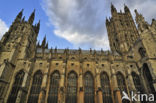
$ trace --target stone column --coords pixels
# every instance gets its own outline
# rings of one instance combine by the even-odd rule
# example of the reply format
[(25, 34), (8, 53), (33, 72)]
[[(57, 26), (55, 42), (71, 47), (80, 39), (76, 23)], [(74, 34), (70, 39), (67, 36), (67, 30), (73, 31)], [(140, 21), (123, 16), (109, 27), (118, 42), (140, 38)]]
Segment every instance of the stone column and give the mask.
[(47, 82), (48, 72), (47, 70), (43, 77), (41, 88), (41, 91), (40, 91), (38, 103), (45, 103), (46, 89), (47, 84), (46, 86)]
[[(64, 83), (65, 79), (65, 69), (64, 67), (60, 76), (61, 77), (60, 80), (59, 90), (58, 95), (58, 103), (65, 103), (65, 81)], [(65, 65), (65, 64), (64, 63), (64, 65)]]
[(78, 80), (79, 94), (78, 99), (78, 103), (84, 103), (84, 94), (83, 81), (83, 76), (82, 72), (83, 74), (82, 69), (82, 64), (80, 64), (80, 74)]
[(78, 103), (84, 103), (84, 95), (83, 82), (83, 78), (82, 80), (83, 77), (81, 73), (78, 80), (79, 86), (79, 92)]
[(122, 101), (121, 97), (122, 99), (121, 94), (119, 89), (114, 89), (114, 95), (115, 93), (114, 99), (115, 97), (115, 103), (122, 103)]
[(103, 103), (103, 97), (101, 88), (98, 88), (97, 93), (98, 96), (97, 101), (99, 103)]
[(97, 89), (98, 89), (97, 92), (97, 102), (99, 103), (103, 103), (103, 99), (101, 87), (100, 76), (100, 72), (97, 68), (96, 71), (96, 77)]
[(114, 96), (115, 101), (114, 99), (115, 103), (122, 103), (120, 90), (119, 90), (117, 82), (116, 73), (115, 75), (115, 71), (112, 67), (112, 83), (114, 84), (112, 84)]
[(127, 82), (128, 80), (127, 85), (130, 93), (132, 90), (133, 92), (136, 91), (136, 90), (133, 80), (131, 73), (131, 72), (127, 67), (128, 70), (127, 71), (128, 75)]

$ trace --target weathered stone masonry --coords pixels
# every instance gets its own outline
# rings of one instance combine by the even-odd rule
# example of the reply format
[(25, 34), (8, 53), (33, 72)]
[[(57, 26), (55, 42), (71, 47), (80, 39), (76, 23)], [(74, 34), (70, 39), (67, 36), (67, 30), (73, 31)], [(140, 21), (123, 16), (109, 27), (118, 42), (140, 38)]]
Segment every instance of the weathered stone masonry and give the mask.
[[(48, 49), (48, 44), (46, 41), (46, 36), (43, 40), (41, 45), (38, 43), (37, 45), (37, 37), (39, 32), (40, 26), (40, 20), (37, 24), (33, 25), (33, 23), (35, 16), (35, 11), (32, 13), (27, 22), (23, 16), (23, 10), (19, 13), (10, 27), (7, 33), (5, 33), (0, 42), (0, 103), (122, 103), (121, 96), (122, 98), (122, 91), (124, 91), (130, 96), (130, 91), (150, 94), (151, 93), (156, 93), (156, 24), (156, 20), (152, 19), (152, 24), (148, 24), (144, 19), (144, 17), (135, 10), (137, 27), (136, 26), (133, 19), (129, 9), (125, 4), (124, 12), (118, 12), (115, 7), (111, 4), (111, 9), (112, 17), (106, 20), (106, 24), (110, 45), (111, 51), (95, 50), (81, 50), (81, 47), (77, 50), (65, 49)], [(127, 101), (123, 101), (123, 103), (130, 103)], [(139, 101), (134, 103), (140, 103)]]

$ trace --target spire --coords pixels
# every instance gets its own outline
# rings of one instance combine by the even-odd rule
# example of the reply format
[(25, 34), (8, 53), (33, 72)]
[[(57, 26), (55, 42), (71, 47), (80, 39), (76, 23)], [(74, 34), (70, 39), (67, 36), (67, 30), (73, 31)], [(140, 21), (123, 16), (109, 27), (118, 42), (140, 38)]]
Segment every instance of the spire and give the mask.
[(147, 23), (141, 13), (140, 15), (136, 9), (135, 8), (135, 13), (136, 15), (135, 20), (136, 18), (136, 22), (138, 25), (138, 29), (141, 31), (145, 30), (143, 29), (148, 29), (148, 25), (150, 24)]
[(117, 11), (113, 4), (111, 2), (111, 13), (116, 12), (117, 12)]
[(16, 17), (15, 22), (17, 22), (21, 21), (21, 20), (23, 13), (24, 9), (22, 9)]
[(23, 23), (25, 20), (25, 15), (22, 20)]
[(45, 36), (42, 42), (41, 47), (44, 48), (46, 44), (46, 36)]
[(139, 23), (141, 21), (145, 21), (143, 16), (141, 14), (140, 15), (136, 9), (133, 11), (135, 11), (136, 17), (136, 22)]
[(36, 33), (38, 34), (40, 29), (40, 19), (36, 27)]
[(101, 54), (105, 53), (104, 52), (102, 48), (101, 49)]
[(34, 10), (30, 16), (28, 20), (28, 21), (32, 26), (35, 16), (35, 8)]
[(49, 49), (48, 48), (48, 43), (47, 41), (45, 48)]
[(90, 47), (90, 54), (92, 54), (92, 49)]
[(110, 24), (109, 23), (109, 21), (106, 16), (106, 25)]
[(40, 47), (40, 43), (39, 45), (40, 40), (39, 42), (38, 40), (37, 47)]
[(54, 52), (57, 53), (57, 47), (56, 45)]
[(130, 11), (127, 5), (124, 4), (124, 7), (125, 13), (131, 12)]
[(50, 52), (52, 55), (53, 52), (53, 48), (51, 47)]
[(81, 54), (81, 48), (79, 46), (78, 52), (79, 50), (79, 54)]

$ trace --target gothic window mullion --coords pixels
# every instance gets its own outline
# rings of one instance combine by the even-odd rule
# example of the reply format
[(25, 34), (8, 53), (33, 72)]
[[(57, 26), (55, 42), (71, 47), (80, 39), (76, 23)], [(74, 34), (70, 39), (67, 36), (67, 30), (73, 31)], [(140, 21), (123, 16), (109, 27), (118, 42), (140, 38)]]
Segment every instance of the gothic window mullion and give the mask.
[(108, 75), (106, 73), (102, 73), (100, 78), (101, 80), (101, 85), (103, 96), (103, 103), (112, 103), (111, 91), (109, 79)]
[[(125, 81), (124, 77), (119, 71), (116, 76), (117, 78), (117, 82), (119, 90), (120, 88), (120, 92), (121, 96), (123, 91), (127, 93), (128, 95), (128, 92)], [(122, 102), (123, 103), (128, 103), (130, 102), (124, 99)]]
[(55, 71), (57, 72), (53, 72), (55, 73), (51, 74), (50, 79), (50, 84), (48, 96), (48, 102), (46, 103), (58, 103), (58, 93), (59, 83), (60, 77), (59, 72)]
[(20, 71), (20, 73), (19, 71), (15, 77), (15, 80), (13, 85), (12, 88), (11, 92), (8, 99), (7, 103), (15, 103), (16, 101), (17, 96), (20, 89), (21, 88), (24, 76), (25, 73), (22, 71)]
[(68, 84), (67, 82), (67, 93), (66, 102), (69, 103), (77, 103), (77, 77), (75, 73), (74, 72), (70, 72), (72, 73), (69, 73), (67, 80)]
[(85, 103), (94, 103), (94, 80), (91, 74), (92, 73), (87, 72), (84, 77), (84, 90), (85, 94), (84, 99)]
[(39, 96), (41, 88), (42, 80), (42, 75), (41, 71), (38, 71), (34, 74), (33, 79), (33, 80), (30, 92), (28, 100), (28, 103), (37, 103), (38, 101)]

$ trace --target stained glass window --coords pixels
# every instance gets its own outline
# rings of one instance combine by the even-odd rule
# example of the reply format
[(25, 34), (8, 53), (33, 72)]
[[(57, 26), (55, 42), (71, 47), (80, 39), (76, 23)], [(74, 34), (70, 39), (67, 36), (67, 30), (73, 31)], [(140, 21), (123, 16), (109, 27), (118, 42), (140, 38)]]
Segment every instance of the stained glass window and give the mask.
[(87, 72), (84, 77), (84, 102), (87, 103), (94, 103), (94, 79), (92, 75), (90, 74), (92, 73)]
[(154, 87), (153, 84), (153, 80), (151, 74), (149, 70), (149, 68), (147, 64), (144, 64), (143, 67), (143, 74), (145, 82), (149, 91), (149, 92), (154, 93), (155, 93)]
[(52, 73), (50, 77), (50, 84), (48, 96), (48, 103), (58, 103), (58, 91), (59, 85), (60, 75), (58, 71), (57, 71), (53, 73)]
[[(116, 76), (117, 78), (117, 80), (118, 86), (120, 90), (121, 95), (122, 97), (123, 93), (122, 95), (123, 91), (127, 93), (128, 95), (128, 92), (125, 81), (124, 77), (119, 71)], [(124, 103), (131, 103), (127, 100), (125, 99), (121, 102)]]
[(68, 82), (67, 87), (67, 92), (66, 103), (77, 103), (77, 76), (74, 72), (70, 72), (72, 73), (69, 73), (68, 77), (68, 81), (66, 82)]
[(41, 88), (42, 81), (43, 75), (42, 77), (42, 72), (40, 71), (38, 71), (34, 74), (33, 79), (33, 80), (30, 92), (28, 100), (28, 103), (38, 103), (38, 100)]
[(24, 74), (24, 71), (20, 70), (22, 71), (19, 71), (15, 77), (15, 80), (13, 84), (11, 92), (8, 99), (7, 103), (15, 103), (16, 101), (16, 100), (18, 93), (21, 88), (24, 76), (25, 72)]
[(101, 85), (103, 96), (103, 103), (112, 103), (113, 101), (112, 100), (111, 91), (109, 78), (107, 74), (106, 73), (102, 73), (100, 76), (101, 81)]

